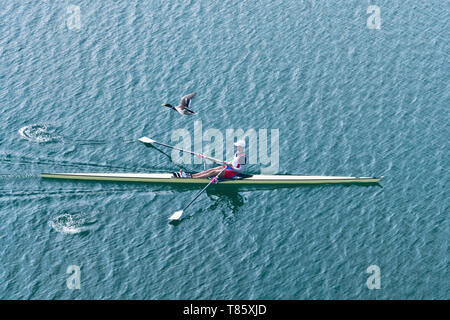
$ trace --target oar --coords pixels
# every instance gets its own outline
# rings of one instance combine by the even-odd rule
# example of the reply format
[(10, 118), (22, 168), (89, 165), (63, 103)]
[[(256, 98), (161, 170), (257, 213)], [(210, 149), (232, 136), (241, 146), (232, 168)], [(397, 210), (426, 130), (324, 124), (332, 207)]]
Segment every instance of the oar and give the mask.
[(225, 171), (226, 167), (224, 169), (220, 171), (220, 173), (213, 178), (199, 193), (194, 197), (184, 209), (174, 212), (172, 216), (169, 217), (169, 220), (179, 220), (184, 211), (203, 193), (212, 183), (216, 182), (218, 178), (223, 171)]
[(217, 163), (226, 164), (226, 162), (221, 160), (210, 157), (203, 154), (197, 153), (191, 151), (185, 150), (172, 146), (165, 144), (149, 138), (147, 137), (143, 137), (138, 139), (139, 141), (143, 143), (147, 146), (149, 146), (152, 144), (156, 144), (167, 147), (173, 149), (183, 152), (192, 154), (201, 158), (207, 159), (213, 161)]

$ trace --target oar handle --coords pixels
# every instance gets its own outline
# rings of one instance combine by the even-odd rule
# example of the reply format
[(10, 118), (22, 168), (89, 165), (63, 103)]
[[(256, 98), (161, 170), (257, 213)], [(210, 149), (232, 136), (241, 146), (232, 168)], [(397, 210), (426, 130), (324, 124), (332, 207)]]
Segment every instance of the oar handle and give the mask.
[[(225, 161), (216, 159), (205, 155), (200, 153), (193, 153), (194, 155), (203, 159), (206, 159), (214, 161), (214, 162), (227, 164), (227, 162)], [(188, 150), (187, 152), (189, 152)]]

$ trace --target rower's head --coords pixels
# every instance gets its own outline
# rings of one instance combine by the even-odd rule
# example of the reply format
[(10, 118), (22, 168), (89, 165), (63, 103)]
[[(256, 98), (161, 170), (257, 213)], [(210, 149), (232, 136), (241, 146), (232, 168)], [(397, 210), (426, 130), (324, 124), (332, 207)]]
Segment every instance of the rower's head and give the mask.
[(237, 152), (242, 153), (243, 153), (245, 148), (246, 144), (244, 139), (241, 139), (239, 140), (235, 143), (234, 144), (237, 148)]

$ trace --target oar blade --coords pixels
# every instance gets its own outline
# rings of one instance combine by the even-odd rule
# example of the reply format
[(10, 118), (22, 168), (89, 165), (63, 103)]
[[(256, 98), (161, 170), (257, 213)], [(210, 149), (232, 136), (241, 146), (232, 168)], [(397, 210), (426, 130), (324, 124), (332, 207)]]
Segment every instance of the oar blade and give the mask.
[(139, 141), (143, 143), (147, 146), (149, 146), (156, 141), (147, 137), (142, 137), (138, 139)]
[(180, 210), (178, 211), (177, 211), (172, 215), (169, 217), (169, 220), (179, 220), (181, 216), (182, 215), (184, 210)]

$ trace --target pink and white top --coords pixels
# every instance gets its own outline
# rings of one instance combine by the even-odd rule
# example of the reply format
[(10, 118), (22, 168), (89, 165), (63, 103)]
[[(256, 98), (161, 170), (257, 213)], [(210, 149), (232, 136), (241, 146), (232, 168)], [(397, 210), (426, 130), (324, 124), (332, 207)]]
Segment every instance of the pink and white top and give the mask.
[(245, 167), (247, 163), (247, 157), (244, 153), (240, 153), (236, 152), (232, 161), (231, 160), (231, 164), (230, 168), (234, 171), (238, 173), (242, 173), (245, 169)]

